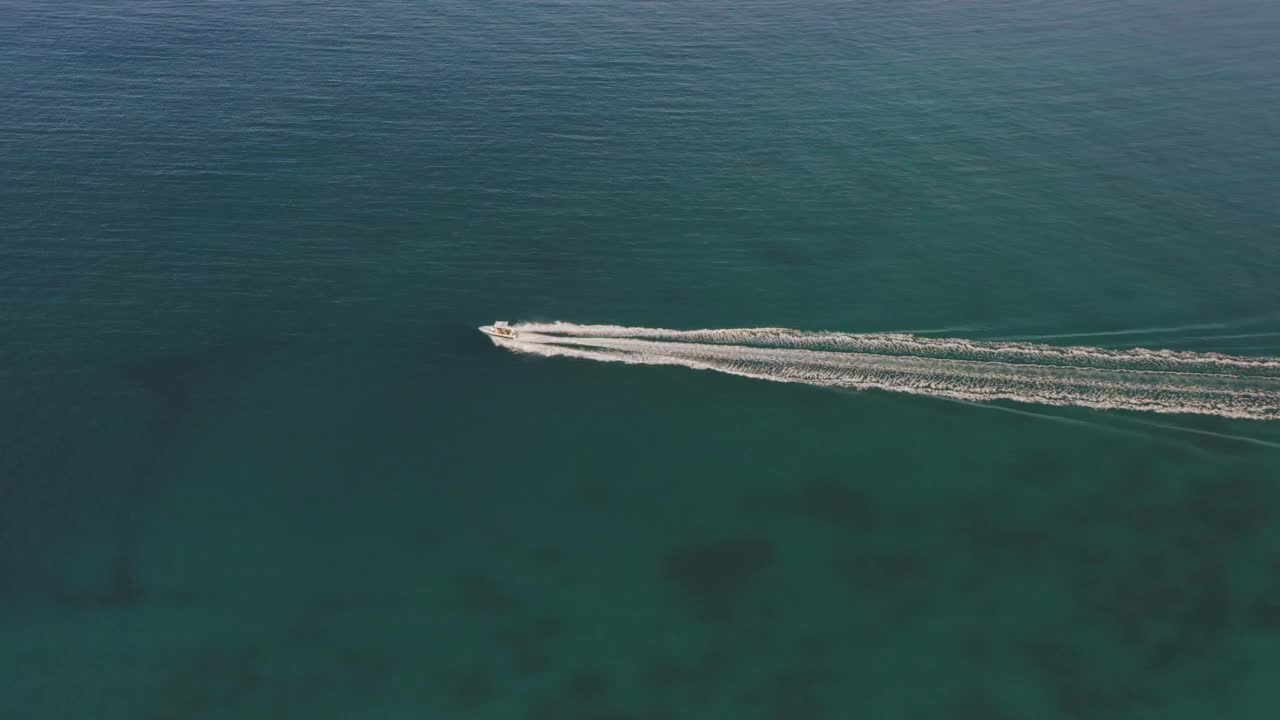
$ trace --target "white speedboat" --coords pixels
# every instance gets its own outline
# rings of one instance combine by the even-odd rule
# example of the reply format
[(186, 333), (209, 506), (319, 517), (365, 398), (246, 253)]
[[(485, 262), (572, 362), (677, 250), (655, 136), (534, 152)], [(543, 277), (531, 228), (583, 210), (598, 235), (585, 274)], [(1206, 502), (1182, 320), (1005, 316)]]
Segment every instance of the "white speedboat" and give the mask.
[(517, 335), (516, 331), (511, 327), (507, 321), (495, 321), (493, 325), (480, 326), (478, 329), (483, 333), (496, 339), (515, 339)]

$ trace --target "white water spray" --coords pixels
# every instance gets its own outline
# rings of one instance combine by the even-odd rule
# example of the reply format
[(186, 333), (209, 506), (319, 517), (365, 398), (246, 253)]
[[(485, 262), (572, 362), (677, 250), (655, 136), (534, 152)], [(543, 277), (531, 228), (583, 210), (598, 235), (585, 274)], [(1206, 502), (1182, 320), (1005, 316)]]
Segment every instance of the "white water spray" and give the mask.
[(518, 340), (499, 342), (502, 346), (524, 353), (639, 364), (676, 365), (772, 381), (854, 389), (877, 389), (976, 402), (1004, 400), (1051, 405), (1172, 413), (1196, 413), (1255, 420), (1280, 420), (1280, 358), (1162, 350), (1057, 346), (1025, 342), (1001, 342), (925, 337), (901, 333), (848, 334), (773, 328), (679, 330), (556, 322), (517, 324)]

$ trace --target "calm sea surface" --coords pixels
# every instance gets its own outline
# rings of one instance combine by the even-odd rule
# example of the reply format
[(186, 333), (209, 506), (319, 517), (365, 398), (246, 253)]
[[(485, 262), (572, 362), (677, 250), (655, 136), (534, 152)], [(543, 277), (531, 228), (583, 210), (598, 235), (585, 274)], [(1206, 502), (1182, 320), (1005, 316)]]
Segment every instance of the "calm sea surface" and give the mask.
[(534, 720), (1163, 719), (1274, 719), (1280, 708), (1280, 423), (1013, 404), (979, 405), (886, 391), (841, 392), (691, 370), (524, 355), (497, 348), (474, 330), (493, 319), (683, 328), (775, 327), (852, 332), (914, 331), (944, 337), (1280, 356), (1280, 5), (1259, 0), (994, 1), (317, 0), (9, 0), (0, 8), (0, 715), (10, 719), (455, 718)]

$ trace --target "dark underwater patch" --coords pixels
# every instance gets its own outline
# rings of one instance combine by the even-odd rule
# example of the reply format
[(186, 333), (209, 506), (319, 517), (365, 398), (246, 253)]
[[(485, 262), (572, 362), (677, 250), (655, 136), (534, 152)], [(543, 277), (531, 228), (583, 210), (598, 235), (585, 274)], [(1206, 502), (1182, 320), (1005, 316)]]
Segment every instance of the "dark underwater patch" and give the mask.
[(607, 678), (603, 672), (597, 669), (585, 669), (574, 672), (570, 675), (567, 688), (570, 695), (580, 700), (594, 699), (602, 695), (607, 688)]
[(873, 503), (866, 495), (837, 484), (825, 483), (808, 487), (799, 498), (799, 507), (812, 516), (847, 530), (860, 532), (874, 529), (877, 524), (877, 517)]
[(732, 618), (738, 596), (753, 578), (771, 564), (774, 554), (772, 543), (757, 537), (747, 537), (738, 540), (689, 545), (675, 549), (665, 558), (664, 569), (666, 577), (697, 602), (708, 618), (717, 621), (724, 621)]
[(995, 703), (983, 694), (974, 692), (957, 703), (953, 715), (959, 720), (1012, 720), (1012, 717), (999, 708)]
[(496, 683), (491, 670), (487, 667), (475, 667), (466, 671), (456, 679), (450, 693), (450, 698), (456, 707), (467, 710), (473, 710), (496, 699), (498, 692)]
[(508, 613), (516, 608), (516, 602), (513, 597), (499, 587), (497, 583), (490, 578), (478, 575), (461, 575), (456, 580), (456, 584), (459, 595), (465, 607), (474, 611), (493, 614)]
[(824, 668), (806, 666), (784, 667), (775, 676), (769, 689), (770, 694), (769, 703), (772, 707), (769, 717), (779, 720), (799, 720), (803, 718), (815, 719), (822, 717), (822, 704), (819, 691), (831, 680), (832, 675), (830, 671)]
[(979, 551), (985, 555), (995, 554), (1016, 556), (1023, 561), (1030, 561), (1038, 557), (1048, 544), (1050, 536), (1045, 531), (1034, 529), (1000, 527), (982, 522), (976, 522), (965, 529), (966, 534)]
[(149, 423), (157, 445), (163, 448), (173, 443), (194, 418), (197, 397), (214, 386), (242, 376), (261, 362), (265, 355), (280, 348), (280, 344), (272, 341), (249, 339), (223, 342), (185, 351), (118, 364), (114, 373), (123, 380), (140, 388), (146, 393), (150, 416)]
[(1116, 687), (1110, 687), (1091, 675), (1091, 667), (1086, 654), (1067, 642), (1053, 638), (1032, 640), (1023, 644), (1021, 653), (1039, 674), (1062, 713), (1071, 718), (1090, 718), (1117, 712), (1128, 712), (1140, 707), (1149, 707), (1156, 704), (1156, 698), (1148, 691), (1126, 684)]
[(1242, 470), (1231, 475), (1199, 484), (1188, 496), (1183, 506), (1183, 514), (1202, 535), (1204, 541), (1220, 542), (1240, 540), (1250, 537), (1265, 526), (1270, 519), (1269, 498), (1261, 479)]
[(1174, 626), (1172, 634), (1157, 645), (1149, 659), (1152, 669), (1165, 669), (1184, 657), (1201, 655), (1231, 626), (1234, 601), (1224, 563), (1216, 557), (1204, 561), (1185, 579), (1189, 600), (1173, 617)]
[(61, 582), (54, 582), (49, 592), (51, 599), (61, 608), (71, 610), (133, 609), (143, 600), (143, 594), (137, 580), (131, 557), (123, 553), (118, 555), (112, 560), (108, 576), (99, 589), (72, 588)]
[(682, 684), (688, 680), (688, 672), (679, 664), (670, 660), (660, 659), (652, 662), (649, 666), (646, 673), (647, 684), (657, 690), (669, 690)]
[(851, 558), (843, 564), (843, 570), (861, 586), (875, 588), (884, 588), (896, 586), (908, 581), (923, 577), (926, 573), (926, 567), (922, 555), (909, 549)]
[(1258, 629), (1269, 631), (1280, 631), (1280, 598), (1274, 597), (1257, 598), (1252, 604), (1249, 611), (1249, 619), (1252, 626)]

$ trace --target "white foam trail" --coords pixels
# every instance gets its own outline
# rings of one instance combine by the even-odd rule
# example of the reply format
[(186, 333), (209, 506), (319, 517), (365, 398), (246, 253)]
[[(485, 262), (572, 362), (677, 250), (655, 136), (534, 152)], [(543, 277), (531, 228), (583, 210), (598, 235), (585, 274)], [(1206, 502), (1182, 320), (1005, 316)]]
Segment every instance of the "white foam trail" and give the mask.
[(897, 333), (849, 334), (769, 328), (681, 330), (556, 322), (517, 324), (520, 340), (500, 344), (520, 352), (639, 364), (677, 365), (766, 380), (855, 389), (878, 389), (977, 402), (1001, 399), (1039, 404), (1170, 413), (1199, 413), (1249, 419), (1280, 419), (1280, 359), (1137, 348), (1128, 350), (924, 337)]
[(607, 325), (582, 325), (558, 322), (517, 326), (530, 332), (567, 338), (620, 338), (665, 340), (689, 344), (742, 345), (761, 348), (787, 348), (842, 351), (874, 354), (1013, 362), (1025, 361), (1048, 365), (1074, 365), (1105, 368), (1121, 368), (1132, 366), (1147, 370), (1184, 371), (1194, 372), (1208, 370), (1237, 372), (1280, 370), (1280, 358), (1263, 358), (1212, 353), (1137, 348), (1122, 350), (1092, 347), (1047, 345), (1016, 341), (983, 341), (958, 338), (931, 338), (899, 333), (852, 334), (802, 331), (783, 328), (754, 328), (683, 330)]

